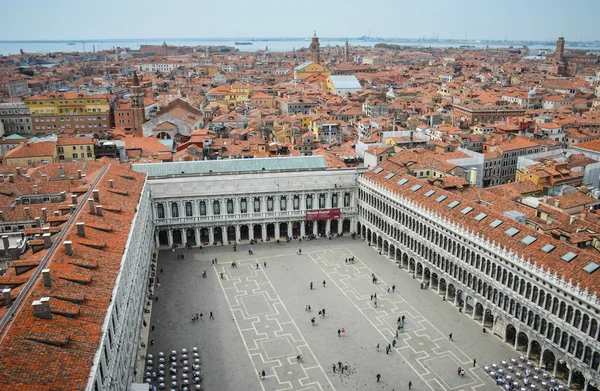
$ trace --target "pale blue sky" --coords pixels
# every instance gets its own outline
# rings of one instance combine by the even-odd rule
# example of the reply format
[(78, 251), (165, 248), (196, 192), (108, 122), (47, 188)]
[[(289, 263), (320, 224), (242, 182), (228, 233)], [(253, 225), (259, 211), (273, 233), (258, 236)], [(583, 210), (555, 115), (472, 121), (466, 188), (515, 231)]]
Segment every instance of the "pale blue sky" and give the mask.
[(600, 40), (600, 31), (596, 21), (600, 13), (600, 0), (391, 0), (306, 0), (302, 1), (280, 0), (236, 0), (224, 1), (188, 0), (103, 0), (99, 1), (79, 0), (1, 0), (0, 40), (19, 40), (151, 38), (284, 37), (308, 37), (316, 29), (320, 37), (357, 37), (371, 32), (371, 36), (414, 38), (439, 34), (439, 38), (465, 38), (465, 31), (469, 39), (506, 39), (555, 40), (557, 36), (564, 35), (567, 40)]

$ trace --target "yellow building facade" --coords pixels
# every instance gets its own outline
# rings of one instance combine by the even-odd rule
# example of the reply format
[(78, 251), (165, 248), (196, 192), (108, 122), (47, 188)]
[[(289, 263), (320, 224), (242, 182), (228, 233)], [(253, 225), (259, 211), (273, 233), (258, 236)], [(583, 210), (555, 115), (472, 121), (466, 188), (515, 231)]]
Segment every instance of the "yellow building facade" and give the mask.
[(299, 80), (303, 80), (313, 75), (318, 73), (322, 74), (326, 77), (330, 77), (331, 73), (328, 69), (321, 65), (314, 62), (310, 61), (302, 64), (298, 66), (294, 69), (294, 79)]

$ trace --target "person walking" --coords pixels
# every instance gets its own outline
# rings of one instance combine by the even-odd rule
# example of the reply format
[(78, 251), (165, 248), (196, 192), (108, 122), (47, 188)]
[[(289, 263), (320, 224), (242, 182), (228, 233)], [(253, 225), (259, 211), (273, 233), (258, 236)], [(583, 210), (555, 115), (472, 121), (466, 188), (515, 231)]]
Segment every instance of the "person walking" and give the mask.
[(452, 341), (453, 341), (453, 337), (452, 339), (453, 334), (451, 332), (449, 335), (449, 340)]
[(259, 264), (257, 261), (256, 268), (257, 269), (259, 269)]
[(201, 321), (203, 318), (203, 313), (201, 313), (199, 314)]
[(154, 341), (153, 338), (150, 342), (151, 345), (154, 345)]
[(302, 252), (301, 248), (299, 248), (297, 254), (300, 255), (302, 254)]
[(373, 301), (373, 295), (370, 296), (371, 301)]
[(214, 259), (212, 259), (212, 264), (214, 267), (215, 264)]
[(341, 329), (338, 329), (338, 333), (337, 331), (338, 334), (338, 337), (341, 337)]
[(388, 286), (387, 289), (387, 293), (389, 294), (391, 290), (390, 286)]
[(265, 262), (267, 261), (264, 261), (264, 265), (262, 265), (266, 268), (267, 263)]
[(327, 281), (323, 280), (323, 287), (326, 287), (326, 282)]
[(389, 354), (390, 349), (388, 348), (390, 347), (386, 346), (386, 354)]
[(378, 343), (376, 347), (376, 348), (379, 353), (380, 348), (380, 344)]
[(379, 374), (376, 375), (377, 382), (380, 382), (381, 375)]
[(209, 319), (215, 320), (214, 319), (213, 312), (211, 311), (210, 310), (210, 315)]
[(394, 349), (396, 345), (396, 341), (394, 338), (392, 342), (392, 347), (394, 347)]
[(322, 310), (323, 317), (325, 317), (325, 309)]
[(311, 280), (310, 284), (310, 288), (312, 291), (313, 287), (313, 283)]
[(217, 258), (214, 259), (216, 265), (217, 264), (218, 264)]
[(152, 325), (151, 328), (152, 331), (156, 330), (155, 329), (155, 325)]
[(332, 365), (332, 369), (335, 374), (336, 371), (336, 365), (334, 362)]
[(395, 293), (396, 285), (394, 285), (396, 284), (392, 285), (392, 292)]
[(410, 391), (412, 387), (412, 383), (410, 380), (408, 384), (408, 388)]
[(476, 360), (474, 357), (473, 362), (473, 367), (476, 367)]

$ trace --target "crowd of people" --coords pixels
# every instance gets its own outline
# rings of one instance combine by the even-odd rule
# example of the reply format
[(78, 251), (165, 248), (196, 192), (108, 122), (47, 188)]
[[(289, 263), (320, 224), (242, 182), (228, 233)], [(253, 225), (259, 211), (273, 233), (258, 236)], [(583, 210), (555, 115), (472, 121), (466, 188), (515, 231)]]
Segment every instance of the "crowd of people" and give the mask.
[(522, 391), (525, 390), (538, 390), (557, 391), (565, 388), (559, 381), (539, 367), (534, 362), (530, 361), (525, 357), (521, 355), (518, 359), (514, 358), (509, 361), (502, 361), (500, 364), (496, 363), (484, 366), (484, 371), (496, 380), (496, 384), (508, 390)]

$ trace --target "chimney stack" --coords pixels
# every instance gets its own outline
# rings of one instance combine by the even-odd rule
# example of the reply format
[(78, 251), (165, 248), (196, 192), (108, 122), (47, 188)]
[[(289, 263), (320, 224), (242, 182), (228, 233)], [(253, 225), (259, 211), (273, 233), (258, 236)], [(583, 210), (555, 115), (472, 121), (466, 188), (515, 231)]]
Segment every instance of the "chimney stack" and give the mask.
[(52, 244), (51, 235), (49, 232), (45, 232), (47, 233), (43, 233), (42, 237), (44, 241), (44, 248), (50, 248)]
[(4, 221), (3, 215), (3, 211), (1, 209), (0, 211), (0, 221)]
[(96, 208), (96, 215), (101, 216), (103, 216), (103, 209), (102, 205), (97, 205)]
[(70, 177), (70, 183), (73, 184), (74, 184), (74, 177)]
[(81, 179), (82, 175), (82, 171), (81, 170), (77, 170), (78, 179)]
[(31, 182), (31, 178), (30, 175), (27, 175), (26, 178), (27, 182)]
[(9, 174), (9, 181), (10, 183), (14, 183), (14, 176), (13, 174)]
[(60, 212), (58, 211), (54, 211), (53, 214), (55, 217), (59, 217), (60, 216)]
[(1, 184), (4, 180), (4, 174), (0, 174), (0, 182)]
[(88, 201), (89, 208), (89, 212), (90, 214), (94, 214), (95, 213), (94, 200), (93, 198), (89, 198)]
[(94, 191), (93, 189), (93, 197), (94, 201), (99, 203), (100, 202), (99, 195), (99, 190), (95, 189)]
[(45, 287), (49, 287), (48, 288), (52, 286), (50, 274), (50, 269), (43, 269), (42, 272), (44, 284)]
[(64, 249), (65, 254), (70, 255), (70, 256), (73, 255), (72, 242), (70, 241), (63, 241)]
[(17, 175), (20, 175), (21, 173), (21, 167), (16, 167), (16, 171)]
[(73, 204), (77, 204), (78, 202), (78, 198), (76, 194), (72, 194), (71, 197), (71, 203)]
[(25, 207), (24, 209), (25, 213), (25, 216), (26, 220), (31, 220), (30, 209), (29, 207)]
[(41, 209), (42, 213), (42, 221), (44, 224), (47, 220), (47, 209), (45, 208), (43, 208)]
[(576, 217), (574, 216), (570, 216), (570, 223), (568, 224), (572, 225), (575, 221)]
[(75, 209), (75, 206), (72, 204), (69, 205), (70, 211), (70, 213), (73, 214)]
[(64, 191), (60, 192), (60, 196), (62, 201), (65, 201), (66, 199), (66, 193), (67, 192)]
[(64, 168), (63, 166), (59, 166), (59, 174), (61, 178), (64, 177), (65, 173), (64, 175)]
[(10, 245), (9, 244), (9, 237), (7, 235), (3, 235), (2, 238), (3, 243), (3, 247), (5, 251), (8, 251)]
[(9, 252), (11, 260), (18, 260), (20, 256), (20, 249), (15, 245), (11, 246), (9, 246)]
[(86, 238), (85, 229), (85, 223), (83, 222), (77, 222), (76, 224), (78, 236)]
[(39, 192), (39, 188), (37, 184), (34, 184), (33, 186), (34, 194), (38, 194)]
[(11, 290), (10, 288), (6, 288), (2, 290), (3, 294), (4, 303), (7, 307), (11, 305), (12, 304), (12, 300), (10, 292), (11, 292)]
[(38, 228), (41, 227), (41, 219), (40, 217), (36, 217), (35, 219), (36, 223), (36, 227)]
[(554, 206), (558, 208), (560, 204), (560, 199), (556, 199), (554, 203)]
[(110, 181), (109, 179), (109, 184), (110, 188), (114, 188), (114, 183), (112, 179)]
[(32, 305), (34, 309), (34, 316), (39, 317), (37, 318), (47, 319), (51, 320), (53, 317), (51, 313), (50, 306), (50, 299), (49, 297), (45, 297), (40, 300), (34, 301), (33, 301)]

